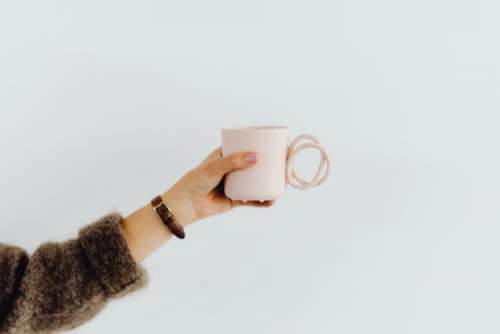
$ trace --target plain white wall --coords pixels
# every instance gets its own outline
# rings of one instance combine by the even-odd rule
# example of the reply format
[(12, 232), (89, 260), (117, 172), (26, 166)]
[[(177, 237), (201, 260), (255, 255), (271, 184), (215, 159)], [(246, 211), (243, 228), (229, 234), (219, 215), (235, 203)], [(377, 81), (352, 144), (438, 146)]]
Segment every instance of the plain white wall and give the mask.
[[(220, 127), (252, 124), (288, 124), (294, 133), (314, 132), (330, 150), (336, 160), (333, 176), (324, 187), (302, 192), (293, 189), (270, 210), (241, 209), (190, 227), (186, 241), (172, 241), (143, 263), (152, 278), (148, 288), (110, 304), (102, 313), (74, 333), (201, 333), (499, 333), (499, 199), (498, 116), (500, 106), (498, 2), (436, 0), (410, 1), (380, 0), (318, 1), (263, 0), (249, 1), (1, 1), (0, 6), (0, 241), (20, 245), (32, 252), (42, 241), (72, 238), (79, 228), (113, 209), (128, 214), (166, 188), (220, 143)], [(312, 173), (304, 161), (318, 156), (308, 151), (298, 160), (303, 173)]]

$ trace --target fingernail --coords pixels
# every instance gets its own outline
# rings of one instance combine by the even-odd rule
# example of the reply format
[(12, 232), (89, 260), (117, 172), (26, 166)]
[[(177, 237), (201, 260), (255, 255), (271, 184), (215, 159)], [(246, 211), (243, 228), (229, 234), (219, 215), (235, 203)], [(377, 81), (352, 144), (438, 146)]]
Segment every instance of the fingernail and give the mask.
[(244, 160), (248, 163), (255, 163), (257, 160), (256, 152), (246, 152), (244, 156)]

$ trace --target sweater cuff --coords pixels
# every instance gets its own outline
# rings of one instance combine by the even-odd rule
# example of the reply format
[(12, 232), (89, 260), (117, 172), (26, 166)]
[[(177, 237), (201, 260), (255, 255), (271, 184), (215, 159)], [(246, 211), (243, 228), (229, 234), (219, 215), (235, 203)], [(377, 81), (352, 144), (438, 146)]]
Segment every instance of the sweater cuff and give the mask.
[(117, 297), (138, 289), (146, 285), (148, 280), (147, 272), (133, 259), (123, 234), (121, 224), (123, 217), (117, 213), (112, 213), (103, 217), (96, 222), (79, 230), (79, 240), (83, 250), (86, 255), (93, 270), (97, 275), (101, 283), (110, 297)]

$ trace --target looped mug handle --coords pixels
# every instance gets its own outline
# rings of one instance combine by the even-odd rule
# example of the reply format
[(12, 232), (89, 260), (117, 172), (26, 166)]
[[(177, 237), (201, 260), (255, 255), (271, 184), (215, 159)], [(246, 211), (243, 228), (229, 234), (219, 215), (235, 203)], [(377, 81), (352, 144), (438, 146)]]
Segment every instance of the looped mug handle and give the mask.
[[(305, 189), (318, 186), (324, 182), (329, 175), (332, 163), (330, 156), (324, 147), (315, 136), (308, 134), (302, 134), (292, 140), (289, 145), (287, 154), (286, 173), (286, 182), (296, 189)], [(294, 159), (298, 153), (309, 148), (318, 149), (321, 154), (321, 159), (314, 177), (309, 182), (298, 175), (294, 168)], [(299, 145), (300, 140), (305, 142)]]

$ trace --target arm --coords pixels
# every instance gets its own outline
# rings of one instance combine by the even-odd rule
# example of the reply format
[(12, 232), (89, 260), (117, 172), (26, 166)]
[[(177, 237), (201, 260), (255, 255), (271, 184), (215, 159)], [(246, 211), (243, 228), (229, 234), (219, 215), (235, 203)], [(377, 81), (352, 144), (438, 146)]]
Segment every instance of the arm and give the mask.
[[(81, 229), (77, 238), (60, 243), (44, 243), (30, 257), (20, 248), (0, 244), (0, 333), (44, 333), (73, 328), (90, 319), (102, 309), (108, 301), (143, 287), (147, 281), (147, 274), (139, 263), (171, 238), (172, 234), (163, 224), (150, 205), (146, 204), (125, 218), (116, 213), (105, 216), (96, 222)], [(218, 148), (208, 156), (201, 164), (190, 171), (162, 195), (164, 201), (168, 204), (179, 223), (186, 227), (202, 218), (221, 213), (240, 205), (247, 205), (263, 207), (271, 205), (273, 202), (246, 202), (232, 201), (224, 196), (221, 185), (224, 175), (233, 170), (250, 166), (256, 162), (254, 154), (238, 153), (221, 159), (221, 152)]]

